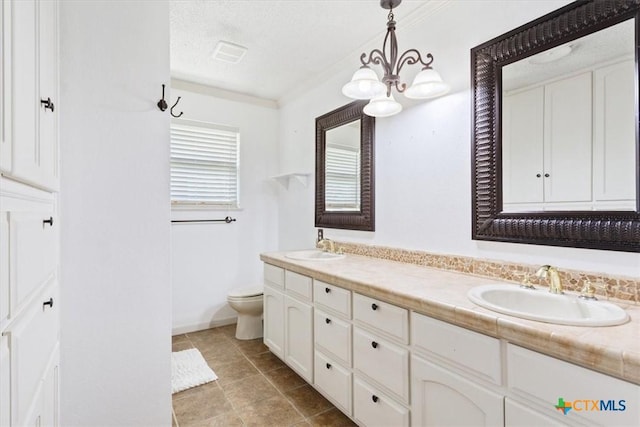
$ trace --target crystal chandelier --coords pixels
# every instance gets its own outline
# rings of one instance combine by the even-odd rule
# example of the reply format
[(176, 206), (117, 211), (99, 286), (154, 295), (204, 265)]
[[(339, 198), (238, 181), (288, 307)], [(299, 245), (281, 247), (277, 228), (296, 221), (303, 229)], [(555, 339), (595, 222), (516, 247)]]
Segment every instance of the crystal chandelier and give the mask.
[[(443, 82), (438, 72), (430, 67), (434, 57), (428, 52), (423, 60), (417, 49), (410, 49), (398, 56), (398, 47), (395, 32), (396, 22), (394, 21), (393, 8), (400, 4), (402, 0), (381, 0), (380, 4), (382, 8), (389, 10), (386, 35), (384, 41), (382, 50), (374, 49), (369, 54), (363, 53), (360, 58), (362, 65), (354, 74), (350, 82), (343, 86), (342, 92), (345, 96), (355, 99), (370, 99), (369, 103), (364, 107), (364, 114), (376, 117), (385, 117), (399, 113), (402, 109), (402, 105), (395, 101), (392, 92), (393, 87), (407, 98), (418, 99), (427, 99), (443, 95), (449, 91), (449, 85)], [(400, 81), (400, 72), (405, 64), (412, 65), (418, 63), (422, 64), (423, 68), (415, 77), (410, 87)], [(372, 64), (380, 65), (384, 73), (381, 81), (375, 71), (368, 66)]]

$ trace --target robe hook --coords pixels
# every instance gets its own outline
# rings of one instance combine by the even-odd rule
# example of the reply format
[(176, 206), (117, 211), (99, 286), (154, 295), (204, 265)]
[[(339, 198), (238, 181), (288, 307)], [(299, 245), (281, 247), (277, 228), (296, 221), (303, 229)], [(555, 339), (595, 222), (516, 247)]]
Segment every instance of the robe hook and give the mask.
[(159, 101), (158, 101), (157, 105), (161, 111), (165, 111), (168, 107), (168, 105), (164, 98), (165, 96), (165, 84), (162, 84), (162, 99)]
[(183, 112), (180, 112), (178, 115), (174, 114), (173, 110), (177, 105), (181, 98), (180, 96), (179, 96), (176, 101), (173, 105), (170, 110), (170, 113), (172, 117), (177, 118), (181, 117), (183, 114)]

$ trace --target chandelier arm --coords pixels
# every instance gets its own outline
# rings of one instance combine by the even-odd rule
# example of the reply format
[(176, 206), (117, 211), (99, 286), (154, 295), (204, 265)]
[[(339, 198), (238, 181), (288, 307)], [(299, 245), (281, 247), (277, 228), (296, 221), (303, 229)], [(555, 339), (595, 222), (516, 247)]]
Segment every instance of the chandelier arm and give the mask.
[[(433, 61), (433, 57), (431, 53), (428, 53), (425, 57), (426, 61), (422, 59), (420, 53), (415, 49), (409, 49), (402, 54), (398, 62), (396, 73), (399, 75), (402, 68), (405, 64), (413, 65), (419, 62), (424, 65), (423, 69), (429, 69)], [(415, 56), (411, 55), (415, 54)]]
[(395, 82), (395, 86), (396, 90), (400, 93), (403, 93), (407, 88), (407, 87), (406, 83), (401, 83), (398, 81)]
[(387, 59), (384, 53), (379, 49), (373, 49), (369, 54), (368, 59), (365, 60), (366, 56), (366, 52), (362, 54), (360, 59), (363, 66), (367, 66), (372, 63), (378, 65), (382, 65), (384, 73), (386, 74), (389, 67)]

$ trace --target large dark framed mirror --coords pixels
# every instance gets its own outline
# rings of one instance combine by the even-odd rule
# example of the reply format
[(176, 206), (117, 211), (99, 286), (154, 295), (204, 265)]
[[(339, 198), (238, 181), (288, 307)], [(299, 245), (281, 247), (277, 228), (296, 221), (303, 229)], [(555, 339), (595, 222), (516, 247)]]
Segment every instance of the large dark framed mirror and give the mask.
[(362, 110), (368, 101), (356, 101), (316, 118), (316, 160), (315, 227), (321, 227), (373, 231), (375, 230), (374, 173), (374, 152), (375, 118), (365, 115)]
[(472, 49), (471, 62), (473, 98), (472, 140), (472, 239), (636, 252), (640, 252), (640, 177), (638, 51), (640, 45), (638, 33), (640, 1), (593, 0), (575, 2)]

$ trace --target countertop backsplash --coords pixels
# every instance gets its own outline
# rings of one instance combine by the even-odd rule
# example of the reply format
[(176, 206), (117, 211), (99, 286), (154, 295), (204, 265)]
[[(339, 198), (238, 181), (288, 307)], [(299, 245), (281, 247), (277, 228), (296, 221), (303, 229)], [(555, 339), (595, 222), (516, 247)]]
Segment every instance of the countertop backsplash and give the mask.
[[(539, 266), (473, 258), (463, 256), (438, 254), (414, 250), (336, 241), (335, 245), (348, 253), (436, 268), (521, 283), (528, 273), (532, 285), (548, 286), (544, 281), (534, 275)], [(596, 288), (596, 294), (599, 298), (607, 300), (615, 299), (640, 305), (640, 280), (628, 277), (606, 275), (595, 273), (586, 273), (572, 270), (560, 269), (559, 272), (563, 286), (567, 291), (580, 292), (586, 279)]]

